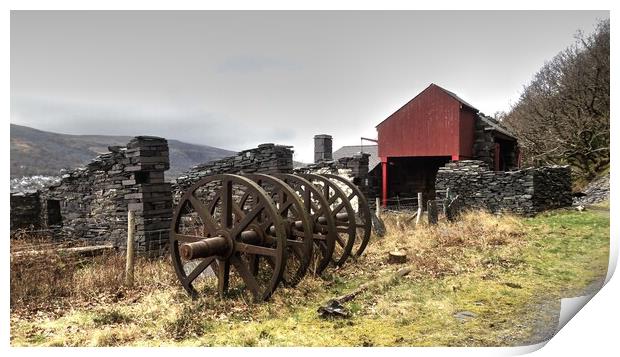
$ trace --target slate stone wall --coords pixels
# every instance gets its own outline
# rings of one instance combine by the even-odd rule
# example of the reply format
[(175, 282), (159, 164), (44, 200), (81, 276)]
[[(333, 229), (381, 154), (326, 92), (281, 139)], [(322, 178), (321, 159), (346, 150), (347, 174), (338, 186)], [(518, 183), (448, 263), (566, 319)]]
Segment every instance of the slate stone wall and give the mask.
[(550, 209), (571, 206), (573, 201), (572, 188), (571, 170), (569, 166), (546, 166), (534, 169), (529, 169), (533, 172), (534, 192), (533, 199), (534, 209), (539, 212)]
[(41, 228), (41, 209), (39, 193), (37, 190), (36, 192), (18, 193), (10, 193), (10, 230), (21, 229), (19, 228), (28, 229), (36, 229)]
[(479, 119), (475, 121), (475, 130), (473, 150), (473, 155), (475, 159), (482, 161), (489, 167), (493, 167), (494, 162), (495, 158), (495, 139), (491, 130), (484, 130), (489, 127), (481, 120)]
[[(44, 228), (50, 228), (51, 224), (61, 223), (61, 228), (54, 234), (59, 238), (86, 240), (91, 244), (112, 244), (118, 247), (126, 246), (127, 228), (127, 209), (136, 211), (136, 252), (150, 255), (160, 254), (168, 241), (168, 234), (172, 212), (171, 184), (164, 182), (164, 171), (169, 169), (169, 154), (167, 140), (158, 137), (140, 136), (132, 139), (125, 148), (117, 146), (109, 147), (110, 152), (99, 155), (85, 167), (63, 172), (61, 181), (40, 192), (39, 203), (39, 218)], [(11, 206), (11, 220), (25, 216), (19, 212), (28, 207), (24, 204)], [(56, 215), (58, 209), (60, 222), (49, 222), (47, 219)]]
[(452, 195), (460, 195), (465, 208), (484, 209), (494, 213), (508, 212), (528, 216), (550, 209), (568, 206), (572, 205), (571, 177), (570, 168), (566, 166), (551, 166), (514, 171), (500, 172), (491, 171), (485, 162), (478, 160), (462, 160), (451, 162), (439, 169), (436, 180), (437, 199), (444, 199), (448, 187)]
[(290, 146), (285, 146), (270, 143), (259, 145), (257, 148), (241, 151), (237, 155), (214, 161), (194, 167), (187, 172), (180, 175), (172, 186), (173, 197), (176, 204), (184, 192), (191, 186), (203, 178), (214, 175), (221, 174), (266, 173), (264, 174), (283, 173), (292, 173), (293, 169), (293, 152)]
[(326, 173), (336, 174), (346, 178), (358, 186), (368, 199), (369, 195), (369, 187), (368, 183), (369, 165), (369, 154), (365, 153), (361, 153), (353, 156), (354, 157), (344, 157), (337, 160), (323, 161), (300, 168), (295, 169), (295, 173), (313, 173), (317, 174)]

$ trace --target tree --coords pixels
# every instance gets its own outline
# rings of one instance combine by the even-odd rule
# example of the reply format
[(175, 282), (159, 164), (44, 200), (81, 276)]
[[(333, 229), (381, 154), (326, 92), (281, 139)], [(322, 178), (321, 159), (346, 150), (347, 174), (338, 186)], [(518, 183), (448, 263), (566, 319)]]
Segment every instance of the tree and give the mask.
[(582, 32), (578, 32), (575, 44), (561, 52), (543, 66), (530, 83), (524, 89), (517, 104), (501, 118), (503, 123), (516, 134), (522, 147), (525, 163), (537, 166), (543, 164), (568, 164), (572, 166), (577, 179), (581, 181), (590, 181), (603, 171), (609, 168), (610, 158), (610, 106), (609, 102), (610, 86), (610, 24), (609, 19), (599, 22), (594, 32), (586, 37)]

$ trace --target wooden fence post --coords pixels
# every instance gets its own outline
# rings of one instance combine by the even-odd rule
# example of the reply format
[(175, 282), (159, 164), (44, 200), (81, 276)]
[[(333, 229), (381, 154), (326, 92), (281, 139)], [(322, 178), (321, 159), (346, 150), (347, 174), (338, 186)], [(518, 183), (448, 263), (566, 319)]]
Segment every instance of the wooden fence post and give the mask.
[(133, 287), (134, 281), (134, 250), (135, 228), (135, 212), (130, 210), (128, 212), (128, 219), (127, 242), (125, 278), (125, 284), (129, 287)]
[(438, 214), (437, 201), (435, 200), (429, 200), (428, 203), (428, 207), (427, 211), (428, 217), (428, 221), (429, 225), (434, 225), (438, 223)]
[(417, 192), (418, 203), (418, 207), (416, 221), (416, 226), (420, 221), (423, 210), (423, 197), (421, 192), (419, 192), (418, 194)]
[(447, 217), (447, 209), (450, 202), (449, 198), (450, 192), (449, 186), (447, 189), (446, 187), (446, 195), (443, 204), (443, 211), (444, 217)]

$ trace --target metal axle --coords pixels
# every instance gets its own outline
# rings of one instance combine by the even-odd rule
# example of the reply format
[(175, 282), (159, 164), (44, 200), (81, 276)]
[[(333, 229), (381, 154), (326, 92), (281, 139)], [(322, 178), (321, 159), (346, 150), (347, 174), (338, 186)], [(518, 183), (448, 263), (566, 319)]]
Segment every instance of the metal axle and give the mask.
[[(230, 241), (228, 238), (221, 236), (216, 236), (203, 239), (196, 242), (182, 244), (179, 248), (179, 252), (182, 258), (188, 260), (201, 258), (205, 258), (211, 256), (225, 256), (230, 250)], [(259, 236), (257, 232), (253, 230), (242, 231), (240, 235), (240, 241), (252, 244), (259, 241)]]

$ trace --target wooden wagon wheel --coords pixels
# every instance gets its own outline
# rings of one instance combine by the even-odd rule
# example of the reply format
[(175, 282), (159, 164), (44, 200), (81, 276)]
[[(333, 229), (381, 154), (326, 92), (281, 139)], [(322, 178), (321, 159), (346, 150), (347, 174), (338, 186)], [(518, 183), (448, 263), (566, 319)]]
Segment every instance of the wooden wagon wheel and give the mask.
[(331, 261), (337, 234), (335, 222), (331, 214), (331, 210), (327, 201), (319, 190), (309, 181), (299, 176), (291, 174), (275, 174), (274, 176), (280, 179), (290, 186), (302, 199), (305, 210), (309, 213), (313, 226), (313, 236), (314, 244), (313, 259), (309, 268), (314, 274), (320, 275), (327, 267)]
[(337, 266), (342, 266), (350, 255), (355, 242), (356, 234), (356, 229), (355, 225), (350, 223), (347, 217), (353, 217), (355, 213), (344, 191), (335, 183), (326, 177), (315, 174), (301, 174), (299, 175), (313, 183), (322, 193), (330, 208), (330, 214), (336, 225), (336, 243), (334, 247), (334, 252), (332, 256), (332, 262)]
[(350, 181), (340, 176), (332, 174), (323, 174), (323, 176), (344, 186), (343, 191), (348, 194), (347, 198), (356, 212), (355, 216), (352, 219), (350, 215), (348, 219), (355, 223), (356, 229), (356, 237), (354, 246), (352, 250), (354, 257), (359, 257), (366, 248), (371, 236), (372, 222), (370, 209), (366, 198), (359, 188)]
[[(272, 200), (264, 190), (254, 182), (241, 176), (225, 174), (211, 176), (201, 180), (189, 188), (181, 198), (173, 216), (170, 240), (172, 262), (181, 284), (192, 297), (196, 297), (199, 292), (195, 285), (198, 279), (204, 287), (204, 292), (217, 291), (221, 296), (233, 290), (240, 293), (249, 292), (255, 301), (267, 300), (281, 280), (286, 259), (286, 231), (285, 224)], [(239, 197), (247, 194), (251, 196), (254, 203), (252, 209), (244, 211), (239, 204)], [(249, 258), (260, 256), (258, 267), (259, 273), (253, 275), (252, 270), (257, 270), (256, 261), (252, 267)], [(266, 218), (271, 222), (269, 230), (263, 228), (262, 220)], [(270, 264), (264, 263), (267, 258)]]
[[(287, 259), (283, 276), (283, 281), (286, 286), (296, 286), (305, 275), (311, 262), (313, 253), (313, 226), (312, 221), (303, 204), (303, 203), (294, 190), (283, 181), (275, 177), (263, 174), (248, 174), (243, 176), (249, 178), (255, 182), (269, 194), (274, 201), (278, 210), (279, 214), (285, 222), (286, 226), (287, 240)], [(250, 195), (247, 192), (240, 200), (240, 206), (244, 209), (252, 209), (253, 202), (249, 202)], [(271, 218), (266, 217), (262, 223), (264, 229), (273, 229), (271, 226), (272, 222)]]

